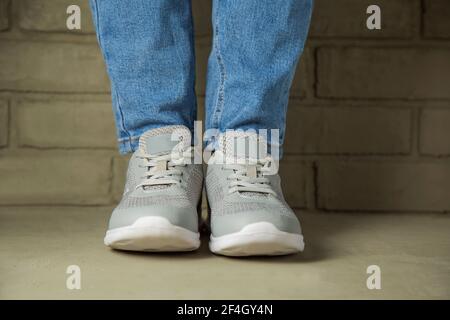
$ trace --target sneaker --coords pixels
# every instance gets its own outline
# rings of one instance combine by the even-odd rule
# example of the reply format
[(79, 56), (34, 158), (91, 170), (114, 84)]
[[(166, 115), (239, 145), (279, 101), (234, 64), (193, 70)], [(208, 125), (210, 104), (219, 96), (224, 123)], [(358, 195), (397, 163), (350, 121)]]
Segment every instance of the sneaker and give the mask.
[(124, 193), (120, 202), (113, 212), (109, 222), (109, 227), (104, 240), (104, 244), (115, 249), (138, 251), (188, 251), (197, 249), (200, 244), (198, 227), (199, 221), (198, 207), (200, 202), (203, 180), (202, 166), (193, 164), (193, 149), (191, 145), (191, 134), (189, 129), (183, 126), (168, 126), (147, 131), (140, 137), (138, 150), (132, 154), (129, 163)]
[(293, 211), (284, 200), (280, 184), (280, 179), (276, 164), (270, 156), (262, 157), (250, 155), (249, 148), (236, 148), (236, 146), (249, 145), (256, 142), (259, 146), (265, 145), (265, 141), (257, 135), (243, 132), (228, 132), (219, 138), (217, 149), (209, 160), (206, 177), (207, 198), (210, 208), (210, 220), (211, 234), (209, 246), (211, 251), (217, 254), (232, 256), (271, 255), (282, 255), (303, 251), (304, 247), (303, 238), (299, 221)]

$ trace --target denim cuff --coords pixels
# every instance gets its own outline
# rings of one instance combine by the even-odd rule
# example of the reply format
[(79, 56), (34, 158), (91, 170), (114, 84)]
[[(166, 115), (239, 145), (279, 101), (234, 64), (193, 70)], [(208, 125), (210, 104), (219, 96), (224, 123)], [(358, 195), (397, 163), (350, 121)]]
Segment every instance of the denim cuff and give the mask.
[(137, 137), (138, 138), (133, 138), (121, 140), (118, 141), (118, 147), (120, 154), (124, 155), (130, 153), (131, 153), (137, 150), (139, 146), (139, 138)]

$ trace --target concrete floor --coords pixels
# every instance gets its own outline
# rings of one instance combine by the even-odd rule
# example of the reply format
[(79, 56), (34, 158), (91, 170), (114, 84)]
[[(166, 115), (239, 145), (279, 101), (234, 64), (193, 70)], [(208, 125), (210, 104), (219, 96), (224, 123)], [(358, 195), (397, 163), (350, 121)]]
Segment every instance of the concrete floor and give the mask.
[[(4, 208), (0, 209), (0, 299), (7, 299), (249, 299), (379, 299), (383, 298), (406, 299), (426, 298), (450, 299), (450, 216), (427, 214), (374, 214), (300, 213), (306, 240), (305, 253), (286, 257), (238, 259), (215, 256), (208, 251), (206, 235), (199, 251), (185, 254), (148, 254), (116, 252), (103, 246), (102, 240), (111, 208), (47, 207), (29, 208), (18, 207)], [(70, 265), (78, 265), (81, 269), (81, 290), (67, 290), (66, 285), (66, 268)], [(366, 286), (366, 268), (370, 265), (378, 265), (381, 269), (381, 290), (368, 290)]]

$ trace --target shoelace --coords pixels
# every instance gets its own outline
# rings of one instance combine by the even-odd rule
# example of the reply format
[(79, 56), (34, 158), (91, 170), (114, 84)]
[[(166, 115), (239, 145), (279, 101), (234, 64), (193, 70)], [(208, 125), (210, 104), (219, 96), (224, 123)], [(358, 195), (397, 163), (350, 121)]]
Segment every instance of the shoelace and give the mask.
[(184, 151), (182, 151), (156, 156), (142, 152), (136, 155), (143, 160), (144, 164), (140, 165), (140, 167), (148, 168), (145, 175), (141, 177), (142, 182), (136, 186), (136, 190), (141, 187), (145, 189), (146, 187), (160, 185), (178, 184), (182, 182), (181, 176), (182, 178), (183, 172), (178, 168), (181, 166), (185, 167), (188, 163), (184, 160), (192, 159), (193, 149), (190, 147)]
[(234, 170), (227, 178), (229, 182), (229, 193), (240, 192), (257, 192), (259, 193), (276, 195), (276, 192), (270, 187), (270, 180), (263, 175), (274, 171), (271, 166), (273, 161), (268, 156), (267, 158), (258, 160), (256, 164), (252, 165), (246, 164), (225, 164), (224, 168)]

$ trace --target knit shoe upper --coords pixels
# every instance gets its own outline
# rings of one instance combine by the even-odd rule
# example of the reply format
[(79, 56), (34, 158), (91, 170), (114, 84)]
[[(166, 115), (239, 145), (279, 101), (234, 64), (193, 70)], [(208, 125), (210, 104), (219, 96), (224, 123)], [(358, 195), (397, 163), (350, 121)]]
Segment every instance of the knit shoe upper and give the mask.
[[(138, 150), (133, 153), (129, 162), (124, 193), (120, 202), (113, 212), (109, 222), (109, 231), (131, 226), (138, 221), (150, 220), (155, 221), (165, 221), (172, 226), (185, 229), (194, 233), (198, 233), (198, 220), (197, 207), (201, 195), (203, 180), (202, 165), (193, 164), (190, 130), (183, 126), (169, 126), (147, 131), (140, 137)], [(154, 228), (162, 228), (165, 226), (158, 226)]]
[[(290, 234), (301, 235), (301, 229), (300, 224), (295, 214), (285, 201), (282, 192), (277, 167), (273, 159), (269, 156), (261, 157), (258, 151), (260, 147), (265, 144), (265, 140), (255, 134), (239, 132), (223, 134), (219, 140), (219, 147), (209, 161), (207, 170), (206, 181), (207, 196), (211, 211), (210, 219), (212, 238), (224, 238), (228, 235), (237, 234), (250, 225), (271, 225), (283, 234)], [(252, 151), (251, 143), (257, 143), (256, 153)], [(298, 247), (302, 249), (303, 239)], [(246, 255), (241, 253), (236, 255)]]

